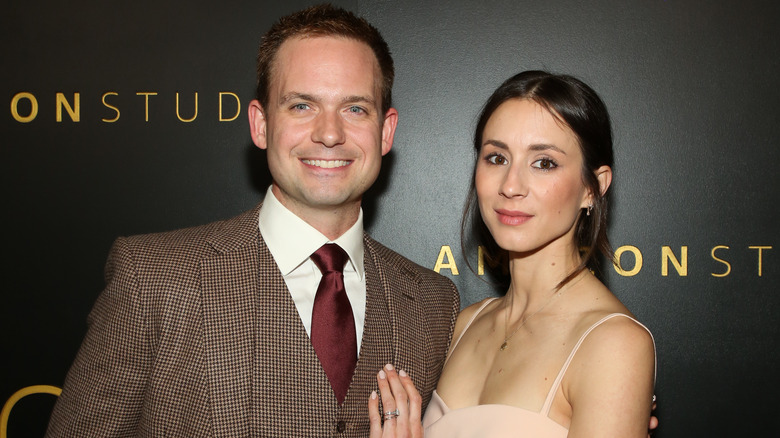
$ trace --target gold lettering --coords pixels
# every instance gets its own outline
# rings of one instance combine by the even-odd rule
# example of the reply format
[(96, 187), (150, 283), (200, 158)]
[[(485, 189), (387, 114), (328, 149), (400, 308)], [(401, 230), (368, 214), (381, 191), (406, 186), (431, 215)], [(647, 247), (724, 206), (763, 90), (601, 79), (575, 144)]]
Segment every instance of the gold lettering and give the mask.
[(485, 249), (482, 245), (478, 246), (478, 275), (480, 276), (484, 275), (485, 269)]
[[(240, 114), (241, 110), (241, 106), (239, 97), (235, 94), (231, 92), (219, 92), (219, 121), (221, 122), (228, 121), (232, 121), (236, 119)], [(236, 101), (236, 111), (235, 115), (230, 118), (223, 118), (223, 101), (222, 97), (226, 95), (232, 96)]]
[(485, 271), (485, 261), (491, 268), (495, 268), (501, 265), (503, 274), (508, 274), (508, 265), (506, 252), (501, 252), (496, 256), (489, 254), (483, 246), (479, 246), (478, 249), (478, 268), (477, 266), (478, 275), (484, 275)]
[[(637, 274), (641, 271), (643, 263), (643, 259), (641, 251), (637, 247), (630, 245), (625, 245), (618, 248), (615, 252), (613, 265), (617, 273), (623, 276), (633, 276)], [(635, 262), (634, 267), (630, 270), (625, 270), (622, 266), (621, 257), (624, 252), (629, 252), (634, 254)]]
[(688, 270), (687, 246), (681, 246), (681, 254), (682, 262), (678, 261), (673, 252), (669, 246), (662, 246), (662, 276), (668, 276), (668, 262), (671, 260), (679, 276), (687, 276)]
[(115, 96), (119, 94), (115, 92), (107, 92), (103, 94), (102, 99), (102, 103), (108, 108), (113, 109), (116, 113), (116, 117), (113, 119), (102, 118), (101, 120), (104, 122), (111, 123), (118, 121), (120, 117), (120, 112), (117, 107), (115, 107), (111, 105), (106, 102), (106, 97), (110, 95), (114, 95)]
[(758, 251), (758, 276), (761, 277), (762, 275), (762, 251), (765, 249), (772, 249), (772, 246), (749, 246), (750, 249), (757, 249)]
[(145, 96), (145, 121), (148, 122), (149, 120), (149, 96), (155, 96), (159, 93), (153, 92), (137, 92), (136, 94), (140, 96), (141, 95)]
[[(24, 123), (29, 123), (37, 117), (38, 109), (38, 104), (37, 100), (33, 94), (26, 92), (20, 92), (15, 95), (12, 99), (11, 104), (11, 112), (14, 119), (19, 122)], [(30, 113), (26, 116), (21, 116), (18, 111), (18, 104), (21, 99), (25, 99), (29, 101), (31, 106)]]
[(7, 427), (11, 411), (15, 404), (21, 399), (29, 395), (36, 394), (49, 394), (57, 396), (60, 396), (62, 390), (57, 387), (49, 385), (33, 385), (21, 389), (12, 394), (3, 406), (0, 412), (0, 438), (6, 438), (7, 434)]
[(64, 106), (72, 121), (75, 122), (80, 122), (80, 93), (76, 92), (74, 95), (74, 103), (75, 109), (72, 107), (65, 97), (63, 93), (56, 93), (56, 122), (62, 122), (62, 110), (63, 106)]
[[(451, 249), (449, 245), (442, 246), (435, 265), (434, 270), (435, 272), (439, 273), (441, 269), (450, 269), (453, 276), (454, 275), (459, 275), (459, 273), (452, 253)], [(449, 261), (445, 263), (445, 257)]]
[(177, 91), (176, 96), (176, 113), (179, 120), (183, 122), (187, 122), (188, 123), (193, 121), (197, 118), (198, 112), (198, 94), (199, 93), (195, 92), (195, 111), (193, 117), (189, 119), (183, 119), (180, 114), (179, 107), (179, 94)]
[(719, 249), (730, 249), (729, 246), (719, 245), (712, 248), (711, 253), (712, 258), (717, 261), (726, 265), (726, 271), (721, 274), (711, 273), (712, 276), (717, 277), (724, 277), (729, 275), (731, 271), (731, 267), (730, 263), (724, 260), (719, 258), (715, 256), (715, 251)]

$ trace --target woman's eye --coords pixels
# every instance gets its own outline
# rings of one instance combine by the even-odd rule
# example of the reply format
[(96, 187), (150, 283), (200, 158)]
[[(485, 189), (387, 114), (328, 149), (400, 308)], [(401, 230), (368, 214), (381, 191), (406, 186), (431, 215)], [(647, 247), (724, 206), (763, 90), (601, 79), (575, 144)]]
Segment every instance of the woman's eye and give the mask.
[(555, 168), (558, 167), (557, 163), (554, 161), (548, 158), (542, 158), (532, 163), (532, 167), (538, 168), (544, 170), (550, 170)]
[(502, 165), (507, 163), (507, 159), (504, 156), (496, 154), (492, 154), (487, 157), (486, 158), (489, 163), (498, 165)]

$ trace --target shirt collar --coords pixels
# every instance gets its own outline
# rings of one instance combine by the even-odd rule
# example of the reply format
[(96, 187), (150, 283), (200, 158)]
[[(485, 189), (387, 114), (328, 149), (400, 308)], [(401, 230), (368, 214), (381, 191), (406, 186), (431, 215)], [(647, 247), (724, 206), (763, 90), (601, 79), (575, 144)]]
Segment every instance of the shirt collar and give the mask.
[(269, 186), (259, 213), (258, 223), (260, 232), (283, 276), (288, 275), (309, 258), (311, 254), (325, 244), (331, 242), (338, 244), (347, 254), (349, 258), (349, 264), (344, 269), (354, 269), (362, 281), (364, 275), (363, 218), (362, 207), (355, 224), (334, 241), (330, 241), (327, 237), (286, 208), (275, 196)]

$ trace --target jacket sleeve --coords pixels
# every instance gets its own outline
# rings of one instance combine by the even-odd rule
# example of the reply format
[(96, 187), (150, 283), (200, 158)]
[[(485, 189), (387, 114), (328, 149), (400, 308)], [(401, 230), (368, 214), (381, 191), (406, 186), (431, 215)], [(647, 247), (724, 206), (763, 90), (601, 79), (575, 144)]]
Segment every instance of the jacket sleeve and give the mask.
[(135, 436), (141, 413), (145, 389), (153, 358), (147, 320), (141, 300), (138, 277), (133, 257), (125, 239), (120, 237), (113, 245), (105, 269), (106, 287), (96, 302), (88, 318), (88, 331), (75, 360), (67, 375), (62, 393), (55, 406), (48, 428), (46, 437), (116, 437)]

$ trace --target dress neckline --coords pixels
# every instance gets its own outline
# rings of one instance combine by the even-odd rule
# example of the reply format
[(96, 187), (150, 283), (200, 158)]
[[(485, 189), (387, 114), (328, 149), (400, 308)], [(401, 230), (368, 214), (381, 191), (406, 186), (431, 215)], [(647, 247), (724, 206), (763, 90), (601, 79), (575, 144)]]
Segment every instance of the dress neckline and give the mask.
[[(539, 412), (515, 406), (502, 404), (489, 404), (468, 406), (456, 409), (455, 411), (482, 406), (504, 406), (527, 412), (541, 415), (549, 419), (549, 414), (555, 395), (570, 364), (580, 346), (589, 334), (593, 330), (606, 321), (614, 317), (623, 316), (633, 321), (640, 326), (647, 330), (652, 339), (652, 334), (648, 328), (631, 316), (621, 313), (610, 313), (600, 319), (589, 327), (580, 337), (578, 341), (572, 349), (553, 383), (545, 399), (543, 406)], [(489, 299), (486, 299), (469, 320), (458, 338), (454, 342), (445, 360), (445, 365), (457, 347), (460, 341), (481, 312), (491, 303), (499, 298), (493, 297)], [(438, 393), (436, 389), (432, 392), (449, 413), (451, 409)], [(655, 350), (655, 343), (653, 338), (654, 348)]]

